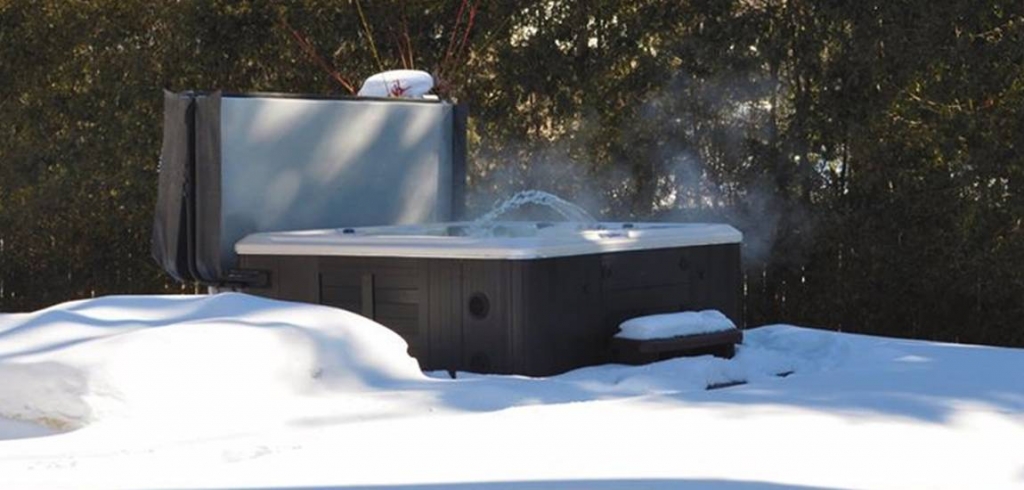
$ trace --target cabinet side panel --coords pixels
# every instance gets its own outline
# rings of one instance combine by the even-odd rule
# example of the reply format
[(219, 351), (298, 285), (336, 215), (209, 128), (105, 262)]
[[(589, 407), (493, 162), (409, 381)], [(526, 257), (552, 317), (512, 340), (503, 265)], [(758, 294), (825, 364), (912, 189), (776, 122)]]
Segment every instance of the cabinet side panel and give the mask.
[(717, 309), (734, 321), (737, 325), (741, 325), (741, 299), (742, 277), (739, 244), (725, 244), (690, 248), (690, 254), (692, 267), (691, 274), (692, 281), (693, 309)]
[(709, 291), (709, 307), (717, 309), (734, 321), (737, 326), (742, 326), (741, 310), (742, 278), (740, 248), (739, 244), (709, 246), (709, 266), (710, 280), (708, 285)]
[(426, 369), (441, 369), (452, 371), (461, 369), (462, 349), (462, 291), (461, 266), (457, 261), (441, 260), (430, 260), (428, 264), (428, 325), (427, 329), (430, 354)]
[(318, 304), (320, 303), (319, 271), (319, 262), (318, 257), (310, 256), (285, 256), (280, 260), (277, 272), (278, 280), (278, 297), (285, 300)]
[(620, 323), (634, 317), (693, 309), (698, 302), (693, 296), (692, 277), (693, 264), (705, 259), (692, 248), (675, 248), (610, 254), (602, 255), (601, 260), (603, 325), (610, 338), (617, 332)]
[(525, 374), (540, 376), (556, 374), (587, 365), (606, 362), (607, 344), (612, 336), (602, 324), (600, 288), (600, 256), (592, 255), (532, 261), (523, 263), (521, 279), (523, 345), (521, 356)]
[(463, 320), (462, 325), (463, 354), (462, 363), (465, 369), (473, 372), (512, 373), (511, 331), (509, 305), (510, 283), (509, 274), (510, 264), (504, 261), (466, 260), (461, 262), (462, 268)]
[(514, 373), (527, 373), (531, 351), (526, 343), (528, 339), (528, 327), (531, 320), (529, 313), (530, 300), (529, 295), (529, 280), (532, 261), (512, 261), (510, 265), (510, 291), (509, 295), (510, 305), (510, 348), (512, 368)]
[(395, 258), (322, 257), (319, 264), (319, 286), (321, 303), (351, 311), (372, 319), (400, 335), (409, 344), (409, 354), (417, 358), (422, 368), (430, 370), (430, 361), (428, 291), (429, 287), (427, 262), (419, 259)]
[(254, 255), (240, 257), (240, 265), (247, 269), (266, 271), (269, 276), (269, 284), (263, 288), (248, 287), (243, 290), (247, 293), (277, 299), (318, 304), (320, 303), (319, 266), (317, 257), (305, 256), (265, 256)]

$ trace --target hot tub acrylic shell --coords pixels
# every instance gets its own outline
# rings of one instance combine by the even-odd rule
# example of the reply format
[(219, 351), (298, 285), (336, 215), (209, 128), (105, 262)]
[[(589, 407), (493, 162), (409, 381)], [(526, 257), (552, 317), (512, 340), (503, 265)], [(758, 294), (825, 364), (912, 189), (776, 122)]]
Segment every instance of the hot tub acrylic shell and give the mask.
[(507, 223), (493, 229), (499, 236), (463, 236), (467, 223), (444, 223), (432, 225), (398, 226), (252, 234), (235, 245), (242, 267), (266, 271), (271, 279), (266, 287), (245, 289), (250, 293), (275, 298), (336, 306), (372, 318), (403, 336), (423, 369), (544, 376), (610, 361), (609, 344), (620, 322), (636, 316), (685, 310), (718, 309), (740, 325), (740, 234), (732, 226), (712, 224), (602, 223), (601, 229), (565, 230), (565, 226), (534, 223)]

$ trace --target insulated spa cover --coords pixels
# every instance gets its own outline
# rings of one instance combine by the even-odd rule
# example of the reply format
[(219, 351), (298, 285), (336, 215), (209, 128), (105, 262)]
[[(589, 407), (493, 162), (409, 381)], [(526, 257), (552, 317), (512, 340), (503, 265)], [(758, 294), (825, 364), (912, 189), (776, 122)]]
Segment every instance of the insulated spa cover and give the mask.
[(323, 98), (282, 95), (229, 95), (219, 93), (165, 92), (164, 124), (152, 249), (155, 260), (178, 281), (196, 281), (211, 285), (245, 285), (262, 279), (238, 268), (233, 246), (244, 236), (256, 232), (436, 222), (454, 219), (461, 213), (465, 171), (465, 108), (442, 101), (421, 99)]

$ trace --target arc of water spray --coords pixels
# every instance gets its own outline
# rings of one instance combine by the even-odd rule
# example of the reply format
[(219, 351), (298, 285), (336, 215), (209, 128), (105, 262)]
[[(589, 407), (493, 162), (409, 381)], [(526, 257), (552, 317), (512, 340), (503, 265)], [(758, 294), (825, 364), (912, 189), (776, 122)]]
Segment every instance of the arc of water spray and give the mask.
[(495, 220), (503, 214), (519, 208), (527, 204), (543, 205), (553, 210), (570, 222), (591, 225), (597, 224), (597, 220), (582, 208), (555, 195), (539, 190), (528, 190), (518, 192), (479, 218), (473, 221), (469, 228), (476, 230), (486, 230), (493, 226)]

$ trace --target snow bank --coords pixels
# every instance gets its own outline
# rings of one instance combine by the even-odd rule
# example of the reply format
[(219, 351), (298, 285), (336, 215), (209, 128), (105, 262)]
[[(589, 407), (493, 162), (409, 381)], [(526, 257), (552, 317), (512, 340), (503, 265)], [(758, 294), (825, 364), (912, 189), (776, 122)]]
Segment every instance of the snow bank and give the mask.
[(736, 328), (732, 321), (718, 310), (704, 310), (702, 311), (689, 311), (674, 313), (651, 315), (632, 318), (619, 325), (620, 332), (615, 337), (636, 340), (646, 340), (695, 335), (731, 330)]
[(389, 386), (397, 382), (422, 379), (417, 362), (406, 354), (407, 344), (390, 330), (361, 316), (333, 308), (273, 301), (239, 294), (222, 294), (208, 297), (109, 297), (62, 304), (36, 313), (0, 316), (0, 417), (35, 422), (55, 429), (70, 429), (113, 418), (158, 416), (164, 418), (243, 416), (256, 408), (320, 392), (357, 392)]
[[(211, 297), (151, 297), (107, 298), (66, 304), (28, 315), (0, 315), (0, 440), (0, 457), (3, 488), (34, 489), (189, 488), (691, 488), (774, 489), (785, 488), (1020, 488), (1024, 478), (1021, 463), (1024, 433), (1024, 350), (952, 345), (853, 335), (782, 325), (749, 329), (734, 358), (679, 358), (643, 366), (599, 365), (548, 378), (459, 374), (458, 380), (423, 377), (399, 337), (367, 319), (338, 310), (230, 294)], [(45, 437), (50, 431), (3, 417), (88, 429)], [(706, 387), (742, 382), (747, 385), (706, 391)], [(250, 424), (235, 419), (252, 414), (262, 417)]]
[(52, 435), (56, 433), (54, 430), (36, 424), (16, 420), (12, 420), (0, 417), (0, 441), (5, 440), (42, 437)]
[[(837, 336), (800, 329), (751, 332), (732, 361), (710, 357), (675, 359), (646, 366), (597, 366), (546, 379), (460, 374), (457, 381), (426, 378), (406, 352), (406, 343), (390, 330), (357, 314), (322, 306), (274, 301), (240, 294), (223, 294), (214, 296), (168, 297), (111, 297), (68, 303), (30, 314), (0, 315), (0, 417), (28, 421), (59, 430), (75, 429), (101, 421), (158, 418), (161, 425), (199, 420), (227, 431), (243, 418), (263, 423), (290, 423), (296, 420), (335, 420), (339, 418), (380, 417), (383, 413), (413, 415), (423, 411), (487, 411), (537, 403), (589, 401), (605, 397), (698, 391), (704, 388), (763, 379), (794, 370), (812, 372), (829, 363), (841, 362), (842, 343)], [(716, 311), (683, 315), (660, 315), (674, 321), (696, 317), (688, 326), (730, 322)], [(321, 404), (305, 403), (317, 398)]]

